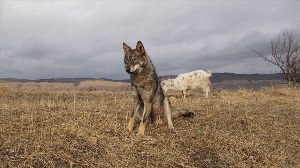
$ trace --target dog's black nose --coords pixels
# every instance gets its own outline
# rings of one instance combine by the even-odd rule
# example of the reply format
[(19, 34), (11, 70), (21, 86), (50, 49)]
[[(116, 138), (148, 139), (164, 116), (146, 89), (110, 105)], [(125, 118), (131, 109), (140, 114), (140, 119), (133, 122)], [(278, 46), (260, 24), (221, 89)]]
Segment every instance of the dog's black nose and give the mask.
[(130, 73), (130, 69), (128, 68), (126, 68), (126, 72), (129, 73)]

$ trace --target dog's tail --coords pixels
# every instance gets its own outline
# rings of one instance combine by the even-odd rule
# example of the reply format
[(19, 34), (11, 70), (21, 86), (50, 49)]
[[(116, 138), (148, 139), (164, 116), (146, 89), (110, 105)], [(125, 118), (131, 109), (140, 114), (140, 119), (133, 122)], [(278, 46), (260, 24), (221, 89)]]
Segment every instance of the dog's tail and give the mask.
[(173, 108), (172, 117), (173, 119), (181, 117), (188, 118), (194, 118), (195, 113), (184, 109), (176, 108), (173, 107), (172, 110)]
[(172, 106), (171, 102), (168, 100), (169, 105), (172, 112), (171, 115), (172, 115), (172, 119), (179, 118), (179, 117), (190, 118), (194, 118), (195, 113), (187, 110), (186, 109), (182, 109)]

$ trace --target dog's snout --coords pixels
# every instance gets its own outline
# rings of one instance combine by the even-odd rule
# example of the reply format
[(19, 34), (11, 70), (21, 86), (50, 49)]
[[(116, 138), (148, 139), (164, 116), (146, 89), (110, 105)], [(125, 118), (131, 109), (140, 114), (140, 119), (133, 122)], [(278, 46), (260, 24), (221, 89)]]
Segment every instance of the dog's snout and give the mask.
[(137, 69), (136, 67), (131, 67), (130, 70), (131, 73), (135, 72)]
[(136, 72), (137, 70), (137, 68), (135, 67), (128, 67), (130, 68), (126, 68), (126, 72), (131, 74)]

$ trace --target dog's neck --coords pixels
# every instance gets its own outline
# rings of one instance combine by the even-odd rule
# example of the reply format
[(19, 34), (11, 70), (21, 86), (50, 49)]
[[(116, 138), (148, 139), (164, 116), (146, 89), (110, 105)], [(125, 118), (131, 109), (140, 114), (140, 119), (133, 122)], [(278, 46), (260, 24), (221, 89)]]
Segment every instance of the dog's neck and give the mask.
[(140, 73), (136, 74), (130, 74), (132, 81), (136, 81), (133, 83), (131, 83), (137, 86), (146, 84), (148, 82), (152, 81), (156, 76), (155, 68), (150, 59), (148, 55), (147, 56), (147, 63), (145, 63), (142, 67), (142, 71)]

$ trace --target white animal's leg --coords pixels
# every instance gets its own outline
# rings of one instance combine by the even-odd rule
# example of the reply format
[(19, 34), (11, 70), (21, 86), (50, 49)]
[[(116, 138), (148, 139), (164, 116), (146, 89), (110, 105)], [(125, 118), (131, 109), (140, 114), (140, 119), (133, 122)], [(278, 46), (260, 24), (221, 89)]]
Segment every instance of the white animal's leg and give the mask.
[(210, 86), (208, 85), (206, 89), (206, 98), (208, 98), (208, 94), (210, 93)]
[(183, 90), (182, 93), (184, 99), (186, 99), (186, 90)]

